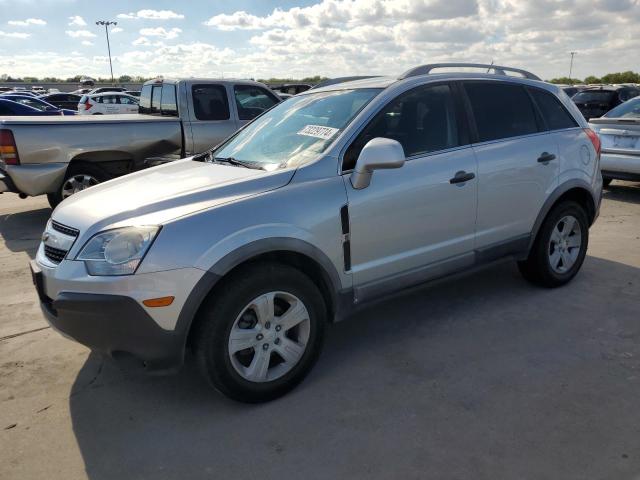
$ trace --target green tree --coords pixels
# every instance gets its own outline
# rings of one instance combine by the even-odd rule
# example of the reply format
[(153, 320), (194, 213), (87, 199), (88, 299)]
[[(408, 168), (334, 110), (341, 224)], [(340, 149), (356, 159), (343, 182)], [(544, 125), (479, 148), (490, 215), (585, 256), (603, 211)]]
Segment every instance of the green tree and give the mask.
[(571, 85), (579, 83), (581, 83), (581, 80), (576, 78), (562, 77), (558, 77), (560, 78), (556, 78), (549, 80), (550, 83), (559, 84), (567, 84)]
[(584, 79), (584, 83), (587, 84), (597, 84), (602, 83), (601, 79), (595, 76), (591, 75)]

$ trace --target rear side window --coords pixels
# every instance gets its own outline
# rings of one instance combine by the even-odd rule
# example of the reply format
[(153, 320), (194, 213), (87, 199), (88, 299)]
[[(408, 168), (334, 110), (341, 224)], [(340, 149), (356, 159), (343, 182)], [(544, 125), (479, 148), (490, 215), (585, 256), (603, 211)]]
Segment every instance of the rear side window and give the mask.
[(228, 99), (225, 87), (221, 85), (192, 85), (192, 92), (195, 117), (199, 120), (226, 120), (230, 118)]
[(531, 134), (538, 132), (538, 128), (534, 109), (528, 94), (522, 86), (504, 83), (488, 82), (467, 82), (464, 86), (470, 101), (477, 129), (480, 142)]
[(585, 91), (577, 93), (572, 99), (575, 103), (599, 102), (606, 103), (610, 103), (617, 93), (609, 90), (596, 90), (594, 91)]
[(278, 100), (275, 95), (260, 87), (249, 85), (237, 85), (233, 87), (238, 111), (239, 120), (250, 120), (256, 117), (266, 110), (272, 107)]
[(558, 99), (551, 93), (538, 89), (533, 88), (529, 90), (543, 117), (547, 127), (550, 130), (556, 130), (577, 127), (578, 125), (574, 119), (567, 111)]
[(151, 113), (151, 97), (152, 85), (144, 85), (141, 90), (139, 106), (139, 113)]
[(637, 96), (638, 96), (639, 92), (638, 90), (634, 89), (624, 89), (620, 91), (619, 97), (622, 102), (624, 102), (628, 100)]
[(344, 156), (343, 171), (353, 169), (363, 147), (373, 138), (382, 137), (396, 140), (402, 144), (406, 157), (453, 148), (460, 145), (454, 99), (449, 85), (433, 85), (416, 88), (399, 96), (391, 102), (373, 118), (348, 149)]
[(178, 112), (176, 97), (176, 88), (174, 84), (163, 84), (162, 91), (161, 106), (160, 108), (162, 115), (177, 116)]

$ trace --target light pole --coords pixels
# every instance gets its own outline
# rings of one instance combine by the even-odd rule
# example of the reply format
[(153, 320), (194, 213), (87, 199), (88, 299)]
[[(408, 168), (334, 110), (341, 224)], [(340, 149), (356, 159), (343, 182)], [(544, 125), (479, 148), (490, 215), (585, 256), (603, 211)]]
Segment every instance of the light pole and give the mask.
[(112, 84), (115, 84), (113, 73), (112, 63), (111, 56), (109, 39), (108, 30), (108, 26), (113, 25), (117, 25), (117, 22), (111, 21), (106, 21), (100, 20), (102, 21), (95, 21), (96, 25), (104, 25), (105, 29), (106, 36), (108, 49), (110, 68), (111, 76), (112, 80)]
[(572, 75), (572, 71), (574, 56), (578, 53), (574, 51), (573, 51), (571, 52), (570, 53), (571, 57), (570, 64), (569, 78), (571, 81)]

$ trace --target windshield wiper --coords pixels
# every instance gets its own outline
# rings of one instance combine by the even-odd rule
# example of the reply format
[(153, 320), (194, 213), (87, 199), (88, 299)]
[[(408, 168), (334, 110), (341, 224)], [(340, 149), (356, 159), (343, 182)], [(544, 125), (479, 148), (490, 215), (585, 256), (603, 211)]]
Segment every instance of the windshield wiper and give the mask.
[(255, 169), (264, 169), (259, 163), (255, 162), (250, 162), (246, 161), (238, 160), (232, 157), (213, 157), (212, 160), (213, 163), (217, 163), (228, 164), (241, 167)]

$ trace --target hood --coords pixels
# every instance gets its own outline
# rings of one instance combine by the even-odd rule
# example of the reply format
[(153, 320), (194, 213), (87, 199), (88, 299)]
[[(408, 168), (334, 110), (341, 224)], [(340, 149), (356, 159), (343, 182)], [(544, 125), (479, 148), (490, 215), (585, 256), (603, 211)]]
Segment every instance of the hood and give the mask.
[(184, 159), (117, 178), (73, 195), (62, 202), (53, 212), (52, 218), (58, 222), (85, 232), (89, 229), (93, 232), (118, 224), (150, 224), (159, 225), (176, 218), (242, 198), (282, 187), (290, 181), (296, 170), (290, 169), (268, 172), (261, 170), (202, 162)]

